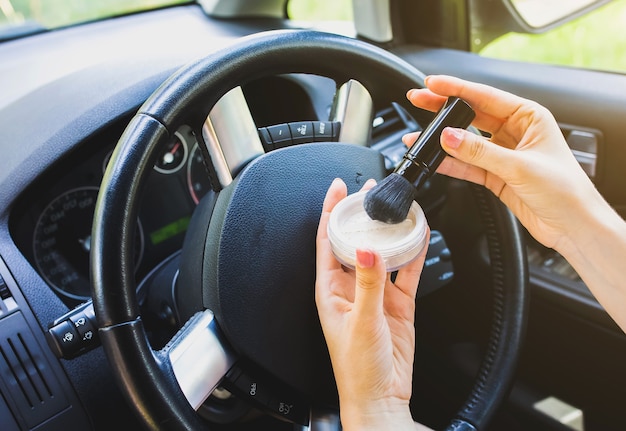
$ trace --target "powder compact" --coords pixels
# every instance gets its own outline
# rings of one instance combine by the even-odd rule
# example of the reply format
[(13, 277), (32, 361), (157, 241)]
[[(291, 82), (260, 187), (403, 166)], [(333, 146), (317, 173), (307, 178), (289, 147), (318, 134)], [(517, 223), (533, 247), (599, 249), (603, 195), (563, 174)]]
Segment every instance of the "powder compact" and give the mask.
[(355, 268), (356, 248), (365, 248), (377, 250), (385, 262), (388, 272), (394, 271), (416, 258), (426, 245), (427, 222), (423, 211), (417, 202), (413, 202), (406, 219), (400, 223), (390, 224), (371, 219), (363, 207), (363, 201), (367, 191), (361, 191), (348, 196), (339, 202), (334, 208), (331, 213), (328, 225), (328, 235), (334, 255), (342, 264), (350, 268)]

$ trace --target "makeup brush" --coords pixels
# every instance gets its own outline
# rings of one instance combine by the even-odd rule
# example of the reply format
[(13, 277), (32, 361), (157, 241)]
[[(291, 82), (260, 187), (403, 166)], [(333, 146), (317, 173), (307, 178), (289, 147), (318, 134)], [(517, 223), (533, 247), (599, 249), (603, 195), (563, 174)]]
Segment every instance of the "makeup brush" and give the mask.
[(406, 219), (410, 207), (415, 197), (417, 191), (434, 173), (446, 155), (440, 144), (440, 136), (445, 127), (468, 128), (475, 116), (475, 112), (465, 101), (457, 97), (450, 97), (431, 122), (407, 151), (394, 171), (375, 186), (367, 192), (364, 202), (364, 208), (370, 218), (390, 224), (399, 223)]

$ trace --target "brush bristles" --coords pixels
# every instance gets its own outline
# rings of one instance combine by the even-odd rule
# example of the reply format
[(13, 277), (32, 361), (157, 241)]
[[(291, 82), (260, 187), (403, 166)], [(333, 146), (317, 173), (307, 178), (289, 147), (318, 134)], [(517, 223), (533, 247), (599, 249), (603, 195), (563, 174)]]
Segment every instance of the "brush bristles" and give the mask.
[(414, 186), (407, 180), (399, 174), (392, 173), (371, 189), (366, 195), (364, 201), (364, 208), (369, 217), (375, 220), (391, 224), (399, 223), (405, 220), (416, 193)]

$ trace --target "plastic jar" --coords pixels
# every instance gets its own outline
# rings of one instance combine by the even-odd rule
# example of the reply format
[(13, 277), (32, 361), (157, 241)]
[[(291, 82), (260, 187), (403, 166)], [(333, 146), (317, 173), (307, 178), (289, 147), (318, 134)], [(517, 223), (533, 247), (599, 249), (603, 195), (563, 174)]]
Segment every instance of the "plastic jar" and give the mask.
[(377, 250), (385, 262), (388, 272), (394, 271), (416, 258), (426, 245), (427, 222), (423, 210), (416, 202), (412, 203), (407, 217), (403, 222), (396, 224), (390, 224), (370, 219), (363, 207), (363, 201), (367, 191), (362, 191), (348, 196), (342, 200), (336, 205), (331, 213), (328, 225), (328, 235), (334, 255), (343, 265), (355, 269), (356, 248), (368, 248)]

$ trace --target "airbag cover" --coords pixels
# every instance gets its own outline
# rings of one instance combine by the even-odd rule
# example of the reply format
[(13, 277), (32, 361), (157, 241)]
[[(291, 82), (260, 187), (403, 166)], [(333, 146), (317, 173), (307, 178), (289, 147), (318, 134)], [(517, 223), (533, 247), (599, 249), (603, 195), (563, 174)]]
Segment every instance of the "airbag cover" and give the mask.
[(254, 161), (219, 195), (208, 232), (203, 267), (203, 304), (213, 311), (227, 338), (236, 350), (266, 371), (302, 392), (318, 398), (332, 389), (332, 375), (315, 305), (314, 294), (315, 270), (315, 237), (325, 194), (333, 179), (339, 177), (347, 183), (349, 193), (357, 192), (368, 178), (381, 179), (385, 175), (384, 158), (375, 150), (348, 144), (316, 143), (290, 147), (268, 153)]

